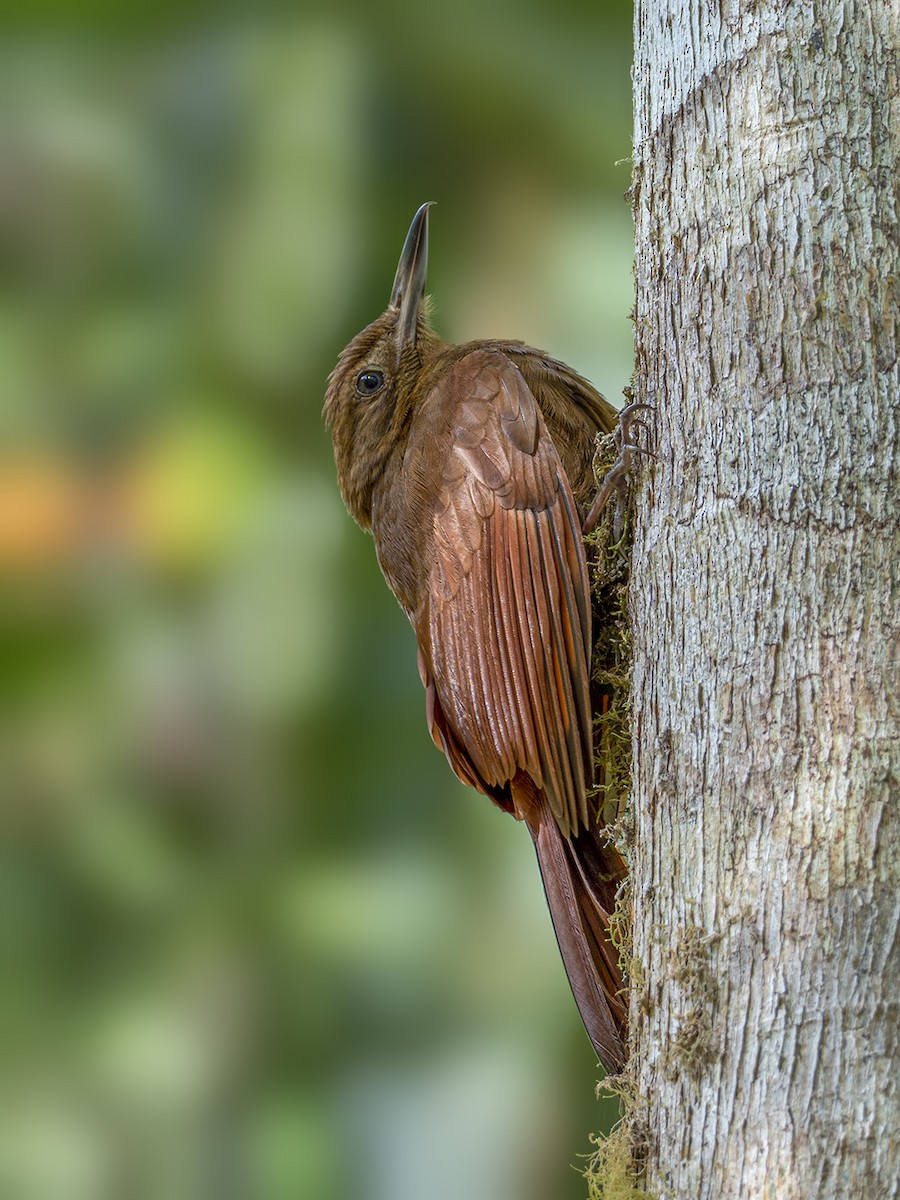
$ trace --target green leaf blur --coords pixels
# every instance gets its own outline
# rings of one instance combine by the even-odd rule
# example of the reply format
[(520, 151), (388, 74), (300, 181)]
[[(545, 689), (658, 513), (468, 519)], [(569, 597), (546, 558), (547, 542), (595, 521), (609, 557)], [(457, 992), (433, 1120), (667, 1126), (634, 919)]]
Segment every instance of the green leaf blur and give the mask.
[(393, 1), (228, 10), (37, 4), (8, 29), (0, 49), (0, 595), (3, 851), (0, 866), (0, 1195), (16, 1200), (235, 1198), (557, 1200), (585, 1194), (574, 1164), (603, 1120), (592, 1094), (598, 1071), (565, 982), (526, 832), (455, 781), (426, 732), (413, 637), (379, 576), (371, 544), (343, 513), (320, 411), (325, 380), (340, 347), (385, 306), (403, 235), (417, 205), (433, 199), (431, 277), (439, 327), (448, 338), (518, 336), (571, 362), (617, 402), (630, 374), (630, 6), (580, 0), (408, 5)]

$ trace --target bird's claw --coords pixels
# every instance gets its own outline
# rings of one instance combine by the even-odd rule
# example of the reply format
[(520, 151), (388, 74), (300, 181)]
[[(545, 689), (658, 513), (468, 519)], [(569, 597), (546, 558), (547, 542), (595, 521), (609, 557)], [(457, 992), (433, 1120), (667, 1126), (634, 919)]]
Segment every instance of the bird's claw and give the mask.
[(631, 465), (632, 454), (638, 453), (653, 458), (657, 457), (652, 451), (633, 440), (632, 431), (643, 430), (647, 431), (649, 427), (638, 415), (642, 412), (654, 412), (654, 406), (643, 402), (633, 402), (620, 411), (617, 426), (613, 436), (618, 455), (616, 461), (601, 482), (597, 495), (583, 524), (583, 533), (587, 536), (595, 528), (602, 512), (614, 492), (622, 493)]

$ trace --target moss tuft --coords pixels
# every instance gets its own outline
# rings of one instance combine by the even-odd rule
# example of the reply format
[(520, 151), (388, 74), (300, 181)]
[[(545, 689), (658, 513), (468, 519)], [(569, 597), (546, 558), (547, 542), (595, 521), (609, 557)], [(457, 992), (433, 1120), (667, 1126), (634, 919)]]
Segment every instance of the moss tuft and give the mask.
[[(628, 622), (628, 589), (632, 522), (629, 505), (615, 496), (601, 515), (600, 522), (587, 540), (591, 579), (594, 638), (592, 661), (592, 697), (595, 716), (595, 745), (598, 782), (594, 790), (600, 821), (612, 827), (613, 839), (623, 841), (623, 853), (631, 841), (624, 823), (631, 772), (630, 689), (632, 649)], [(617, 453), (613, 434), (598, 440), (594, 466), (596, 477), (601, 480), (614, 463)]]
[(608, 1135), (595, 1135), (590, 1138), (596, 1149), (590, 1157), (584, 1173), (588, 1186), (588, 1200), (656, 1200), (655, 1195), (641, 1187), (641, 1176), (646, 1155), (646, 1132), (640, 1116), (641, 1107), (634, 1080), (627, 1067), (621, 1074), (604, 1079), (597, 1089), (619, 1096), (623, 1116)]
[(678, 1029), (672, 1042), (667, 1074), (668, 1078), (674, 1078), (682, 1071), (695, 1081), (700, 1078), (703, 1066), (715, 1056), (712, 1020), (712, 1011), (716, 1002), (717, 988), (710, 961), (709, 947), (721, 939), (721, 934), (710, 935), (698, 924), (692, 923), (679, 930), (672, 954), (671, 978), (681, 990), (686, 1002), (686, 1007), (679, 1017)]
[[(590, 567), (595, 637), (592, 666), (592, 697), (595, 716), (595, 747), (598, 783), (595, 792), (599, 817), (627, 863), (634, 838), (633, 825), (628, 808), (632, 759), (631, 736), (631, 671), (632, 651), (628, 614), (628, 586), (633, 522), (630, 503), (613, 498), (587, 542)], [(584, 1172), (591, 1200), (652, 1200), (651, 1194), (639, 1186), (648, 1137), (634, 1077), (628, 1066), (620, 1074), (604, 1079), (598, 1088), (619, 1097), (622, 1117), (609, 1134), (591, 1137), (594, 1148)], [(627, 880), (620, 887), (608, 931), (630, 991), (643, 988), (643, 970), (632, 954), (631, 889)], [(618, 453), (613, 435), (599, 439), (594, 464), (598, 481), (611, 468)]]

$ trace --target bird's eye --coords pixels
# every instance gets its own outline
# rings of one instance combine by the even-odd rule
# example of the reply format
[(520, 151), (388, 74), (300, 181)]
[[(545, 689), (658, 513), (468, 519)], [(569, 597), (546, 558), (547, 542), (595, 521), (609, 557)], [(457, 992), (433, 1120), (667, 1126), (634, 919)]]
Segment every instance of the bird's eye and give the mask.
[(385, 379), (382, 371), (374, 369), (367, 369), (359, 374), (356, 381), (356, 388), (359, 395), (366, 396), (370, 396), (378, 392), (384, 385)]

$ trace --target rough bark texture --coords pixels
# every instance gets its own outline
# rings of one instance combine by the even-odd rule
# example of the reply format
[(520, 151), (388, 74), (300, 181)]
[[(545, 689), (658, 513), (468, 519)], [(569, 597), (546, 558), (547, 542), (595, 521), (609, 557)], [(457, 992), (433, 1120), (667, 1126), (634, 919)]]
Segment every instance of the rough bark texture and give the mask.
[(633, 1027), (649, 1190), (680, 1200), (880, 1200), (900, 1194), (897, 1056), (900, 1001), (898, 751), (898, 351), (900, 275), (900, 93), (898, 89), (898, 8), (888, 0), (701, 4), (699, 0), (638, 0), (636, 11), (635, 156), (637, 398), (655, 398), (658, 461), (640, 498), (632, 581), (636, 829)]

